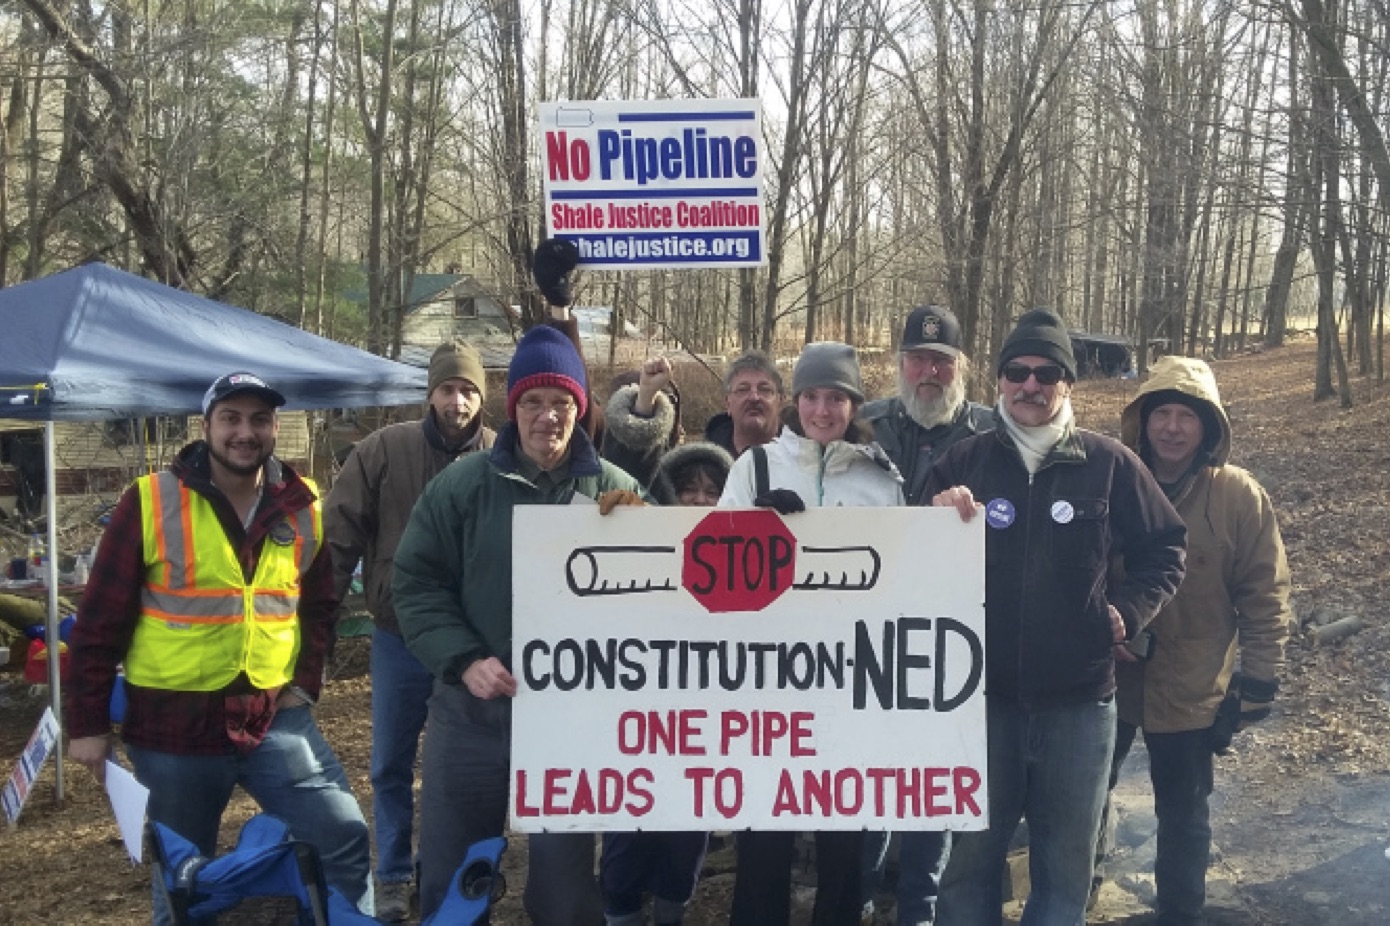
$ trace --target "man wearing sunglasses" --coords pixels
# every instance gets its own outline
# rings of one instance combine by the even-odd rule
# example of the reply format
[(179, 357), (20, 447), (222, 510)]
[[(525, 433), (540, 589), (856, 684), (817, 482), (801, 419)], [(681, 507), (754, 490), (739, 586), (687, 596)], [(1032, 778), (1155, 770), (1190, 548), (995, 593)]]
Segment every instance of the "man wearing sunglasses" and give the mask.
[(1117, 441), (1077, 427), (1069, 400), (1077, 369), (1068, 332), (1056, 313), (1038, 308), (1024, 314), (1000, 349), (996, 431), (957, 444), (936, 463), (924, 494), (934, 505), (955, 507), (968, 522), (982, 505), (986, 522), (986, 669), (989, 764), (989, 830), (956, 834), (939, 899), (938, 925), (1001, 923), (1001, 872), (1011, 836), (1020, 818), (1029, 820), (1031, 892), (1024, 913), (1026, 923), (1083, 924), (1091, 880), (1094, 849), (1115, 737), (1115, 671), (1112, 644), (1133, 638), (1174, 594), (1184, 574), (1185, 525), (1140, 459)]

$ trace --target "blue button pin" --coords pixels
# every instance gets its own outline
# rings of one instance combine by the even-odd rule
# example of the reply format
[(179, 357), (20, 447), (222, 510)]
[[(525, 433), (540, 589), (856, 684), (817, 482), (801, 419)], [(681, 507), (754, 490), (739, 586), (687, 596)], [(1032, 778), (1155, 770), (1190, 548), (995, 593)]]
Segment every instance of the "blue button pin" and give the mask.
[(1015, 519), (1015, 507), (1010, 501), (1004, 498), (994, 498), (986, 506), (986, 521), (989, 526), (996, 529), (1002, 529), (1010, 527)]

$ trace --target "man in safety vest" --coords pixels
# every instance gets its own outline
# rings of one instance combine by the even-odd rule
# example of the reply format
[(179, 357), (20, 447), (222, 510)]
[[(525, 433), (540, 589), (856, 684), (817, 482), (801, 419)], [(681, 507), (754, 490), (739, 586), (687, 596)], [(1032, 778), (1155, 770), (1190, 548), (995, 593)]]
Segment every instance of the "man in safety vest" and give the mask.
[(121, 734), (136, 776), (150, 791), (148, 816), (192, 841), (207, 858), (215, 855), (220, 817), (238, 783), (265, 811), (286, 820), (295, 838), (317, 846), (328, 882), (367, 914), (373, 910), (368, 827), (340, 764), (315, 724), (310, 707), (318, 696), (337, 605), (316, 495), (310, 485), (273, 456), (283, 396), (254, 374), (241, 372), (219, 377), (203, 398), (205, 439), (184, 447), (168, 470), (136, 479), (113, 510), (71, 638), (71, 695), (68, 702), (69, 755), (103, 781), (111, 734), (110, 702), (118, 666), (124, 662), (127, 705)]

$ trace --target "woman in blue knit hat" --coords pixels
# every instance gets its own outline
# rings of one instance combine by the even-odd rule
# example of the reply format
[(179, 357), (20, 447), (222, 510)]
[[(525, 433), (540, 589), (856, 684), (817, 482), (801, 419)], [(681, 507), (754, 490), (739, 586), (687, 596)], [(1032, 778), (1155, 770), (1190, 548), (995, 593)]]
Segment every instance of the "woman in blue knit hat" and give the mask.
[[(502, 833), (507, 819), (512, 698), (518, 688), (511, 672), (512, 511), (519, 504), (569, 504), (577, 493), (594, 499), (613, 491), (635, 499), (639, 486), (630, 476), (600, 459), (587, 435), (575, 426), (589, 404), (583, 361), (565, 334), (544, 325), (530, 330), (519, 342), (507, 375), (507, 423), (498, 434), (492, 451), (462, 458), (431, 481), (416, 505), (396, 555), (393, 588), (397, 616), (408, 648), (435, 675), (423, 750), (420, 845), (420, 899), (422, 920), (438, 909), (470, 844)], [(588, 833), (531, 834), (524, 906), (533, 923), (585, 926), (604, 922), (602, 904), (594, 874), (594, 837)]]

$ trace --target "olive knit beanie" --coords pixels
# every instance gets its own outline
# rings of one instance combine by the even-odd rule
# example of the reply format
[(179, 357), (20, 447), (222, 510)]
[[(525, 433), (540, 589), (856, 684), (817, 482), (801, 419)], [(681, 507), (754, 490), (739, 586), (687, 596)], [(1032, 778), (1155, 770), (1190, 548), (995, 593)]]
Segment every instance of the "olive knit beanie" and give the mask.
[(486, 379), (480, 357), (476, 349), (463, 340), (454, 340), (440, 344), (432, 354), (428, 369), (428, 394), (432, 394), (437, 387), (448, 379), (461, 378), (472, 384), (478, 391), (482, 400), (486, 401)]

